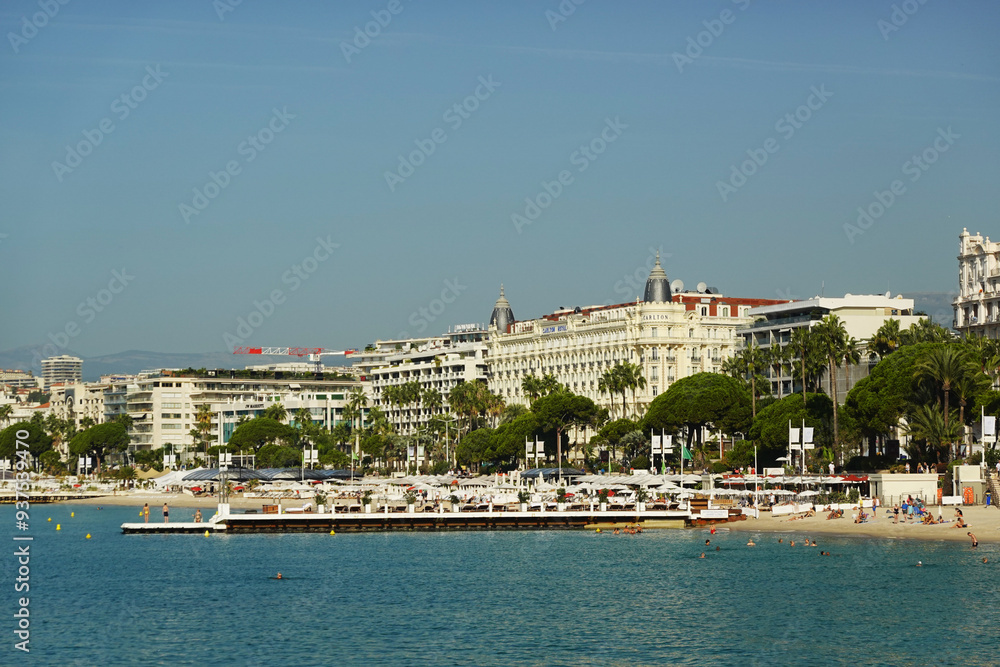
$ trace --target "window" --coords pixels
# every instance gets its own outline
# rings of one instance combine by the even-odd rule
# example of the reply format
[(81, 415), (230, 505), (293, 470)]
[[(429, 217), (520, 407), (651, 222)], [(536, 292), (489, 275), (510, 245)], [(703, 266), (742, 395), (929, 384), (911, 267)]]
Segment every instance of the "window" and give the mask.
[(656, 385), (652, 385), (652, 393), (654, 396), (658, 395), (658, 386)]
[(181, 413), (161, 413), (161, 419), (181, 419)]
[(183, 424), (164, 424), (160, 427), (165, 430), (179, 430), (183, 428)]
[(650, 333), (651, 337), (658, 337), (658, 331), (657, 327), (652, 327)]

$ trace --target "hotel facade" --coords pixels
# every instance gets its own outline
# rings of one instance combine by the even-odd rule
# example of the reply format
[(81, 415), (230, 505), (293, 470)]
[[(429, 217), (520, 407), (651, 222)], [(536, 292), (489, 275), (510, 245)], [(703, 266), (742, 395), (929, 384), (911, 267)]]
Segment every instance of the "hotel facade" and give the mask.
[(959, 237), (958, 274), (959, 294), (953, 302), (954, 312), (954, 328), (960, 333), (966, 335), (970, 334), (995, 339), (1000, 338), (1000, 243), (994, 242), (978, 233), (972, 235), (964, 228)]
[(622, 395), (612, 396), (599, 390), (599, 381), (603, 373), (622, 361), (640, 365), (646, 386), (627, 396), (627, 416), (642, 414), (652, 400), (677, 380), (701, 372), (720, 372), (723, 361), (732, 356), (741, 343), (735, 332), (751, 323), (750, 309), (758, 306), (785, 303), (781, 300), (726, 297), (702, 286), (700, 291), (674, 293), (658, 257), (646, 282), (643, 299), (632, 303), (564, 309), (536, 319), (517, 322), (502, 289), (490, 320), (488, 356), (490, 389), (509, 403), (529, 404), (520, 386), (527, 375), (541, 377), (549, 373), (575, 393), (590, 398), (599, 406), (608, 408), (614, 417), (621, 417)]

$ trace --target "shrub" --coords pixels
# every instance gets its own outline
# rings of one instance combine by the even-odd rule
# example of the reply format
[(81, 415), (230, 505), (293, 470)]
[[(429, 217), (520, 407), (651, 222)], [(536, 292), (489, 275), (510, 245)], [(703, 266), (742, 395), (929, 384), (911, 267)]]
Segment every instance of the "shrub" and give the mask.
[(720, 461), (716, 461), (711, 464), (710, 468), (712, 473), (717, 474), (727, 473), (730, 469), (728, 465)]
[(648, 470), (650, 467), (650, 463), (648, 457), (641, 455), (634, 458), (631, 463), (631, 468), (637, 469)]

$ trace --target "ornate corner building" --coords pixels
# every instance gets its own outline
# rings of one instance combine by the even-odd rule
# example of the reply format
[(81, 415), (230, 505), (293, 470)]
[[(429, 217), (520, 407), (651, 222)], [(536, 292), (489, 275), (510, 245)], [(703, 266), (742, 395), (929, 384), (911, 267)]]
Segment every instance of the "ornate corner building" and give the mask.
[(954, 328), (964, 335), (972, 334), (993, 339), (1000, 337), (1000, 243), (994, 242), (978, 233), (973, 236), (965, 228), (959, 237), (960, 243), (958, 259), (959, 267), (959, 296), (953, 301), (954, 311)]

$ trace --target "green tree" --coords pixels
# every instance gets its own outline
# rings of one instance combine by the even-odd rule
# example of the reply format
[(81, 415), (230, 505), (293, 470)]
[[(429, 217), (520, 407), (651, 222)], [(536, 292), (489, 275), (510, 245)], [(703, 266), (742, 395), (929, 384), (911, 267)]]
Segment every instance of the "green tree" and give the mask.
[(641, 424), (644, 433), (654, 429), (663, 429), (674, 432), (683, 427), (687, 432), (687, 445), (689, 450), (694, 438), (700, 438), (702, 427), (709, 425), (726, 433), (745, 432), (749, 429), (751, 398), (744, 384), (735, 378), (715, 373), (699, 373), (675, 382), (652, 402)]
[(539, 398), (535, 403), (532, 409), (537, 418), (540, 427), (547, 430), (554, 430), (556, 434), (557, 465), (562, 466), (562, 439), (564, 431), (573, 426), (583, 425), (589, 421), (597, 411), (597, 407), (590, 398), (560, 390)]
[(93, 454), (96, 460), (96, 469), (100, 468), (102, 460), (106, 453), (119, 453), (127, 451), (130, 440), (127, 430), (122, 424), (115, 422), (107, 422), (90, 428), (77, 434), (69, 443), (69, 452), (75, 456)]
[(231, 450), (252, 449), (257, 455), (265, 445), (275, 444), (279, 439), (288, 442), (295, 442), (297, 435), (295, 429), (272, 418), (264, 417), (259, 417), (237, 426), (230, 438), (228, 445)]
[(750, 439), (760, 446), (760, 459), (769, 464), (786, 453), (789, 442), (789, 427), (800, 427), (804, 421), (806, 426), (816, 428), (814, 441), (818, 447), (829, 447), (832, 443), (830, 425), (832, 418), (833, 404), (830, 398), (824, 394), (812, 393), (807, 395), (805, 406), (797, 395), (790, 395), (761, 409), (749, 431)]
[[(28, 444), (28, 451), (34, 459), (40, 459), (43, 453), (52, 450), (53, 439), (37, 424), (30, 421), (22, 421), (9, 426), (0, 433), (0, 458), (15, 460), (18, 452), (24, 450), (17, 447), (18, 440)], [(17, 438), (18, 431), (26, 431), (28, 435), (24, 438)]]

